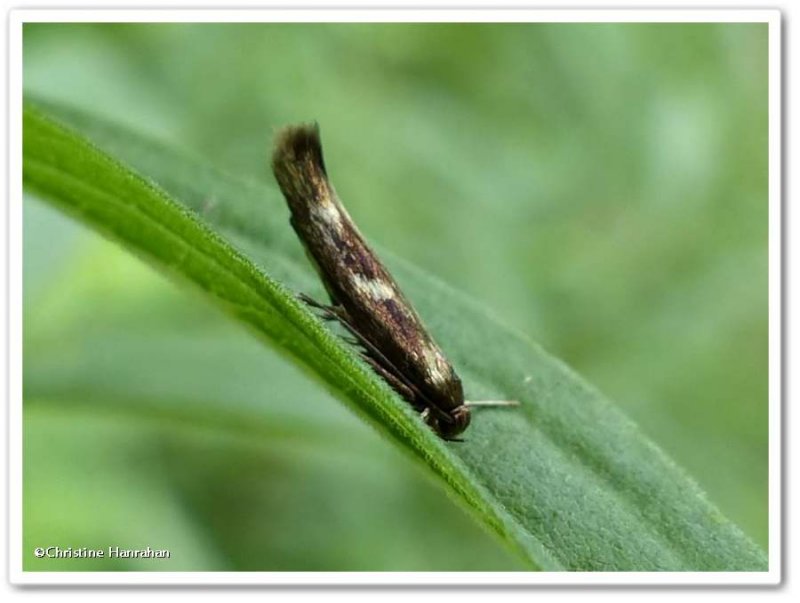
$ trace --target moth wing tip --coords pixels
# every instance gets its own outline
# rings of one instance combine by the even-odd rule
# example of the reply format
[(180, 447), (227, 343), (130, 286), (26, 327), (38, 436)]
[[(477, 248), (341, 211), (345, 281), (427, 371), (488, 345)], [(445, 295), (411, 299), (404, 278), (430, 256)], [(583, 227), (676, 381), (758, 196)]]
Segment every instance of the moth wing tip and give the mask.
[(285, 126), (279, 129), (275, 135), (272, 159), (274, 165), (279, 162), (296, 161), (310, 154), (321, 163), (322, 155), (320, 136), (320, 126), (317, 120), (309, 122)]

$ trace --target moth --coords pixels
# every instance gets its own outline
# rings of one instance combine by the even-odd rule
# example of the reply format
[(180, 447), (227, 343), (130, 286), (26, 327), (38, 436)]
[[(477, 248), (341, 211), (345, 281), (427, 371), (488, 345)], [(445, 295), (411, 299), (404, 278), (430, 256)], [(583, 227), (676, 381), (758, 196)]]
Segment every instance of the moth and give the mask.
[(320, 277), (330, 299), (330, 305), (321, 304), (304, 295), (299, 296), (307, 304), (322, 312), (323, 319), (338, 321), (361, 348), (360, 355), (386, 382), (419, 412), (426, 423), (444, 439), (453, 440), (469, 426), (471, 418), (470, 405), (511, 405), (517, 402), (495, 401), (465, 402), (461, 379), (426, 329), (417, 313), (401, 291), (396, 282), (371, 249), (343, 206), (329, 180), (324, 162), (318, 124), (287, 126), (277, 133), (272, 159), (272, 169), (290, 209), (290, 222)]

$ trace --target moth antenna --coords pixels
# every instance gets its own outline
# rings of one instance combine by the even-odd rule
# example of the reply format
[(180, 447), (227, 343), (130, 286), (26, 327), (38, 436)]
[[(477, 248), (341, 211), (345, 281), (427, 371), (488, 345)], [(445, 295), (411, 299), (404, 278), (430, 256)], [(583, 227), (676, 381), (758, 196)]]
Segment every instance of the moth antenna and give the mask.
[(465, 405), (469, 407), (484, 406), (520, 406), (520, 402), (515, 400), (481, 400), (477, 401), (465, 401)]

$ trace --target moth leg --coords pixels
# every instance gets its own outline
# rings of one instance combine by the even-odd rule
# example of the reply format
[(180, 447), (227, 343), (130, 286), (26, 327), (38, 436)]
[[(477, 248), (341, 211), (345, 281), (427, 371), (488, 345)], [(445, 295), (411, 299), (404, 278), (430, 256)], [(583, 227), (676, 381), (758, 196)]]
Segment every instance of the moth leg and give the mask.
[(374, 369), (408, 401), (417, 408), (428, 405), (419, 390), (404, 378), (401, 372), (365, 337), (350, 323), (346, 310), (341, 306), (325, 306), (325, 311), (337, 319), (342, 327), (352, 335), (356, 344), (361, 346), (365, 350), (361, 355)]
[(352, 340), (345, 338), (349, 342), (363, 347), (365, 351), (360, 354), (379, 375), (393, 387), (401, 396), (418, 409), (422, 406), (427, 406), (422, 395), (413, 385), (403, 378), (402, 374), (394, 366), (379, 350), (350, 323), (349, 317), (344, 307), (340, 305), (325, 305), (300, 292), (298, 298), (311, 307), (321, 310), (323, 320), (337, 320), (341, 326), (353, 336)]
[(416, 398), (415, 392), (408, 387), (392, 373), (385, 368), (376, 360), (365, 352), (360, 355), (372, 368), (380, 376), (399, 394), (414, 406)]
[(328, 306), (317, 301), (311, 297), (303, 293), (298, 293), (297, 296), (298, 299), (307, 305), (313, 308), (325, 311), (329, 311), (329, 306)]
[[(317, 301), (305, 294), (299, 293), (296, 297), (310, 307), (321, 311), (320, 318), (326, 321), (337, 321), (351, 333), (355, 330), (350, 326), (349, 321), (344, 308), (338, 305), (327, 305)], [(352, 345), (365, 347), (362, 338), (342, 336), (342, 339)]]
[(327, 305), (319, 302), (304, 293), (296, 294), (298, 299), (310, 307), (321, 311), (320, 318), (326, 321), (341, 321), (340, 313), (343, 309), (339, 306), (335, 305)]
[(364, 348), (363, 338), (359, 336), (349, 322), (349, 318), (343, 307), (339, 305), (325, 305), (302, 293), (296, 294), (300, 300), (310, 307), (321, 311), (320, 318), (326, 321), (337, 321), (350, 333), (357, 336), (351, 337), (343, 337), (341, 338), (353, 345), (362, 345)]

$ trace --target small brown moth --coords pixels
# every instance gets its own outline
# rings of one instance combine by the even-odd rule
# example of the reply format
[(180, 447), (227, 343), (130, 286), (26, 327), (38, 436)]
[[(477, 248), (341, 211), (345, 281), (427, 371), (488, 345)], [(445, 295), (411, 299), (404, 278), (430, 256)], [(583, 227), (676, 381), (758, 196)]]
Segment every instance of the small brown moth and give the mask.
[(352, 334), (362, 349), (361, 356), (390, 386), (419, 411), (427, 424), (444, 439), (453, 439), (465, 430), (470, 422), (472, 405), (512, 405), (517, 403), (501, 401), (465, 402), (461, 381), (452, 366), (424, 327), (419, 317), (392, 277), (367, 244), (340, 201), (328, 178), (323, 158), (318, 124), (286, 127), (277, 134), (272, 161), (272, 169), (291, 210), (290, 222), (304, 246), (330, 297), (331, 305), (323, 305), (305, 296), (300, 296), (306, 303), (322, 311), (324, 318), (337, 321)]

